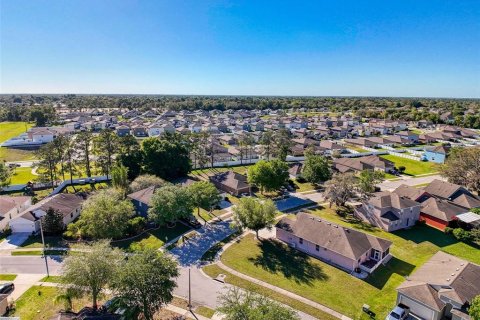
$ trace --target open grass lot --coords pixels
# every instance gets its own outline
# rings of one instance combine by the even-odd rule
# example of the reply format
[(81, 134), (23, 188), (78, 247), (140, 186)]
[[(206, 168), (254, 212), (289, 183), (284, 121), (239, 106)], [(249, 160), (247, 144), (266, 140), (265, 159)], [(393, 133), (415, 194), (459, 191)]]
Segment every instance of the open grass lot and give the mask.
[(246, 172), (248, 169), (248, 165), (238, 165), (240, 166), (223, 167), (209, 168), (192, 170), (191, 175), (196, 176), (200, 178), (206, 179), (211, 175), (231, 170), (238, 173), (242, 174), (246, 174)]
[[(50, 247), (68, 247), (68, 243), (65, 241), (59, 236), (45, 236), (45, 244), (47, 248)], [(38, 236), (31, 236), (19, 247), (26, 248), (43, 248), (41, 236), (37, 235)]]
[[(34, 286), (29, 289), (17, 300), (15, 310), (9, 315), (19, 317), (23, 320), (45, 320), (50, 319), (59, 311), (64, 308), (62, 304), (55, 304), (55, 298), (59, 293), (59, 289), (55, 287)], [(87, 298), (80, 299), (73, 300), (73, 305), (74, 311), (78, 311), (85, 306), (91, 306), (91, 301)], [(102, 299), (99, 303), (100, 304), (106, 300)]]
[(334, 267), (299, 252), (277, 241), (267, 240), (259, 242), (252, 236), (246, 237), (228, 249), (222, 256), (222, 262), (231, 267), (241, 272), (306, 297), (330, 307), (353, 318), (366, 317), (361, 310), (363, 303), (369, 304), (379, 319), (384, 318), (387, 313), (395, 304), (396, 294), (395, 288), (403, 281), (405, 276), (411, 274), (415, 268), (421, 265), (435, 253), (440, 250), (456, 255), (476, 263), (480, 263), (479, 249), (457, 241), (452, 237), (434, 229), (424, 226), (418, 226), (411, 229), (393, 233), (388, 233), (355, 220), (341, 217), (335, 214), (332, 209), (322, 208), (309, 212), (338, 224), (354, 228), (393, 241), (391, 251), (394, 257), (386, 267), (379, 268), (366, 281), (357, 279)]
[(354, 145), (350, 144), (348, 144), (347, 143), (346, 148), (349, 149), (356, 151), (360, 153), (366, 153), (371, 151), (369, 151), (364, 149), (359, 146)]
[(10, 184), (14, 185), (19, 184), (24, 184), (30, 181), (34, 181), (38, 176), (32, 174), (32, 168), (28, 167), (18, 167), (20, 168), (15, 168), (15, 169), (11, 177), (11, 179)]
[(11, 281), (16, 280), (14, 279), (18, 276), (15, 274), (0, 274), (0, 281)]
[(18, 122), (0, 122), (0, 143), (1, 143), (12, 138), (17, 136), (23, 133), (27, 130), (33, 126), (33, 123)]
[(1, 147), (0, 148), (0, 161), (14, 162), (15, 161), (24, 161), (37, 159), (36, 158), (33, 150), (24, 150)]
[(132, 239), (112, 242), (112, 245), (123, 249), (131, 252), (139, 250), (142, 248), (149, 248), (158, 249), (164, 245), (167, 242), (190, 230), (190, 228), (178, 222), (173, 228), (169, 228), (165, 226), (159, 228), (154, 230), (149, 231), (136, 238)]
[(413, 176), (425, 174), (433, 173), (438, 171), (438, 166), (434, 163), (430, 162), (418, 161), (400, 157), (392, 155), (382, 155), (381, 157), (390, 161), (394, 162), (396, 167), (404, 166), (406, 169), (404, 173), (408, 175), (412, 175)]

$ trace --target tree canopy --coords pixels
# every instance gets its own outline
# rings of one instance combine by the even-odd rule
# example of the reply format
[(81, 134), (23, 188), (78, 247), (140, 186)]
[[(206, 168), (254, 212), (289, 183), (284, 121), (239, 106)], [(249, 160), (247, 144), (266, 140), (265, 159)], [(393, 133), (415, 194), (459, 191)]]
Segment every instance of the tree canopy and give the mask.
[(143, 174), (134, 179), (130, 185), (130, 192), (135, 192), (153, 186), (157, 188), (169, 184), (162, 179), (154, 175), (147, 174)]
[(241, 290), (236, 287), (233, 287), (219, 299), (221, 306), (217, 309), (224, 314), (226, 320), (241, 320), (245, 319), (252, 320), (275, 320), (279, 319), (286, 320), (300, 320), (299, 316), (293, 310), (267, 298), (267, 297), (252, 292), (248, 290)]
[(331, 170), (330, 165), (326, 157), (309, 153), (308, 152), (303, 166), (302, 175), (305, 180), (312, 183), (317, 184), (328, 180), (331, 176)]
[(371, 170), (362, 170), (358, 176), (357, 187), (363, 197), (366, 198), (375, 192), (375, 185), (380, 182), (385, 178), (385, 174), (381, 171)]
[(144, 172), (156, 175), (164, 179), (172, 179), (184, 176), (190, 172), (191, 168), (191, 162), (189, 156), (189, 149), (184, 141), (175, 135), (176, 136), (166, 136), (162, 139), (156, 138), (148, 138), (143, 141), (142, 146), (144, 154)]
[(442, 175), (446, 177), (448, 181), (457, 184), (462, 185), (473, 191), (480, 192), (480, 147), (472, 147), (468, 148), (452, 148), (448, 157), (444, 165), (442, 165), (440, 170)]
[(331, 180), (327, 181), (325, 184), (325, 190), (324, 194), (326, 199), (330, 201), (330, 207), (333, 203), (339, 206), (343, 206), (350, 199), (355, 195), (356, 183), (357, 183), (355, 175), (352, 173), (344, 173), (342, 174), (338, 173), (333, 175)]
[(95, 239), (113, 239), (120, 238), (125, 235), (128, 225), (128, 220), (134, 216), (134, 208), (132, 204), (129, 200), (124, 199), (122, 193), (114, 189), (105, 189), (100, 191), (93, 195), (84, 203), (79, 220), (68, 225), (67, 229), (69, 234), (73, 236), (78, 235), (84, 237)]
[(260, 192), (267, 191), (267, 192), (280, 189), (287, 182), (289, 174), (288, 173), (288, 165), (283, 161), (277, 159), (269, 161), (262, 160), (253, 165), (249, 167), (248, 172), (247, 178), (249, 183), (254, 184), (262, 191)]
[(113, 286), (119, 297), (124, 299), (127, 303), (128, 308), (137, 309), (144, 319), (149, 320), (153, 319), (154, 314), (173, 299), (173, 291), (176, 286), (175, 278), (179, 275), (177, 264), (174, 260), (157, 250), (151, 249), (146, 249), (131, 256), (119, 270)]
[(151, 201), (151, 207), (148, 213), (149, 218), (157, 223), (162, 224), (169, 222), (173, 222), (178, 219), (184, 217), (191, 216), (194, 206), (187, 188), (177, 185), (166, 185), (156, 190)]
[(205, 181), (197, 181), (188, 186), (188, 191), (191, 197), (191, 200), (194, 206), (198, 208), (198, 214), (200, 217), (200, 208), (208, 210), (217, 205), (221, 201), (221, 197), (216, 187), (212, 183)]
[(92, 307), (96, 309), (99, 296), (101, 295), (102, 290), (111, 284), (121, 265), (124, 259), (123, 253), (118, 249), (112, 249), (107, 241), (102, 241), (87, 245), (81, 245), (82, 250), (72, 254), (68, 254), (64, 261), (62, 280), (65, 286), (71, 288), (80, 293), (90, 295), (92, 300)]
[(233, 208), (233, 218), (235, 225), (242, 229), (246, 228), (255, 231), (258, 239), (258, 231), (264, 228), (271, 228), (275, 222), (275, 216), (277, 209), (273, 201), (268, 199), (263, 201), (252, 197), (245, 197), (240, 199), (238, 205)]

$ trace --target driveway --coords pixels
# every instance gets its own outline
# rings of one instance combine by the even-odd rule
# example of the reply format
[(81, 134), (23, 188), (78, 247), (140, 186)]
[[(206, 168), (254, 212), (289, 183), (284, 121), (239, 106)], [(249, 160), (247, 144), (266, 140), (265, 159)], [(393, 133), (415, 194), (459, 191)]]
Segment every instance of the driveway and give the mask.
[(214, 224), (207, 224), (197, 230), (198, 234), (195, 238), (189, 240), (180, 246), (169, 251), (177, 260), (181, 266), (189, 266), (197, 264), (204, 253), (208, 251), (213, 245), (227, 237), (235, 231), (230, 226), (231, 219)]
[(10, 250), (15, 249), (22, 244), (27, 240), (30, 234), (31, 233), (16, 233), (9, 236), (3, 241), (0, 244), (0, 250)]

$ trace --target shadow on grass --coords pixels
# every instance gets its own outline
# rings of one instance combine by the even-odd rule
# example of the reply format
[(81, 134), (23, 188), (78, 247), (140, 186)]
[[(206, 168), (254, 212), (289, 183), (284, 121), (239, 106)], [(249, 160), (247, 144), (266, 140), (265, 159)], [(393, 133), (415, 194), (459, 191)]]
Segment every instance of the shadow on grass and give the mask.
[(312, 285), (314, 280), (327, 280), (328, 276), (319, 265), (315, 264), (310, 261), (312, 258), (305, 254), (297, 250), (287, 246), (275, 240), (269, 239), (260, 241), (258, 245), (261, 250), (261, 254), (254, 258), (249, 258), (249, 261), (253, 262), (255, 266), (259, 266), (272, 273), (282, 273), (288, 280), (293, 280), (297, 283)]
[[(441, 248), (460, 242), (452, 236), (434, 228), (424, 225), (417, 225), (410, 229), (403, 229), (392, 233), (402, 238), (419, 244), (423, 242), (429, 242)], [(470, 243), (469, 245), (475, 248), (480, 248), (480, 247)]]
[(416, 266), (409, 263), (399, 259), (393, 256), (390, 261), (385, 266), (381, 266), (378, 268), (367, 278), (366, 282), (381, 290), (382, 290), (385, 285), (394, 273), (403, 277), (410, 275)]

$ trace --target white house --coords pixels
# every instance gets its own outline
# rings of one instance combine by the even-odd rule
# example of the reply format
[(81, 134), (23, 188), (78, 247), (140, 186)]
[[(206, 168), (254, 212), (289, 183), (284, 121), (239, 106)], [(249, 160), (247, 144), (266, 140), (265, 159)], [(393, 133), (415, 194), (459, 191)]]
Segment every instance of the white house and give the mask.
[(17, 216), (27, 208), (31, 206), (31, 197), (23, 196), (0, 196), (0, 231), (5, 229), (8, 225), (9, 221)]
[(58, 212), (63, 215), (63, 222), (65, 226), (72, 222), (79, 216), (84, 198), (79, 195), (73, 194), (65, 194), (61, 193), (44, 199), (36, 204), (29, 207), (14, 218), (8, 222), (13, 233), (36, 233), (40, 231), (40, 218), (45, 215), (50, 208)]

